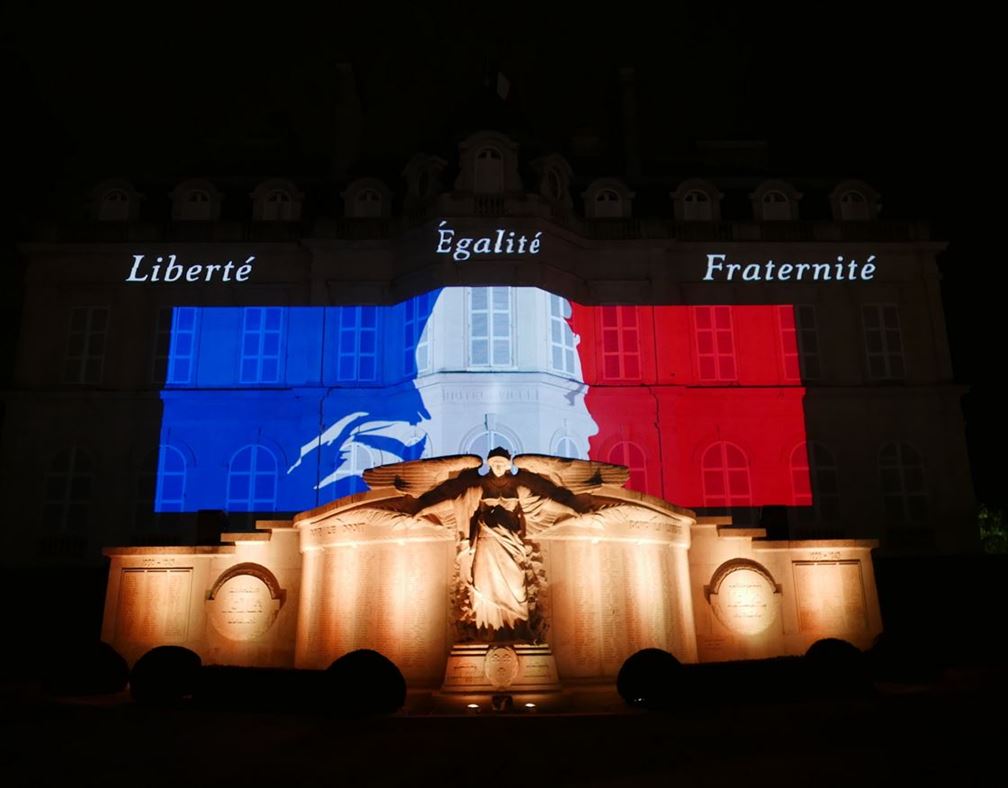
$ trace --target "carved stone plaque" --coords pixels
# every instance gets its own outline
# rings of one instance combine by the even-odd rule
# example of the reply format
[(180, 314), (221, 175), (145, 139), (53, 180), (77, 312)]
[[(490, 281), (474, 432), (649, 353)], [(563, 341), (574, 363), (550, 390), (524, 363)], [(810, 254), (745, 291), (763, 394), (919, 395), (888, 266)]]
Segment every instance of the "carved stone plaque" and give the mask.
[(778, 611), (775, 586), (767, 574), (748, 564), (740, 564), (715, 573), (717, 585), (711, 588), (709, 598), (715, 616), (726, 628), (737, 634), (749, 636), (763, 632), (777, 619)]
[(485, 674), (487, 679), (495, 689), (504, 689), (510, 686), (518, 674), (520, 666), (518, 656), (513, 648), (505, 646), (489, 648), (485, 660)]
[(209, 618), (217, 631), (226, 638), (237, 641), (255, 640), (265, 634), (273, 624), (280, 607), (280, 600), (274, 598), (268, 585), (258, 577), (250, 574), (238, 574), (224, 581), (216, 591), (214, 598), (208, 601)]

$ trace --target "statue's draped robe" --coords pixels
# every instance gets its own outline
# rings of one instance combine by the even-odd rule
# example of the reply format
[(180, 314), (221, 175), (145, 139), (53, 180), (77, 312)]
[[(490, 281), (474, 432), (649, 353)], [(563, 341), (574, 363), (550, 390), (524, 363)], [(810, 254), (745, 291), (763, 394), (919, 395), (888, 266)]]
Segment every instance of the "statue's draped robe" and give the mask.
[[(566, 518), (579, 516), (578, 511), (562, 501), (567, 499), (573, 504), (573, 496), (548, 482), (525, 472), (498, 477), (470, 475), (446, 484), (438, 492), (438, 497), (452, 495), (448, 500), (428, 503), (418, 515), (444, 522), (452, 518), (462, 534), (471, 536), (471, 550), (463, 559), (469, 562), (468, 570), (463, 564), (463, 577), (468, 576), (476, 625), (494, 630), (507, 626), (514, 628), (517, 623), (529, 619), (525, 571), (526, 547), (522, 534), (515, 526), (517, 519), (524, 518), (522, 531), (533, 535)], [(506, 513), (491, 514), (495, 506), (502, 508)], [(470, 527), (474, 533), (465, 534)]]

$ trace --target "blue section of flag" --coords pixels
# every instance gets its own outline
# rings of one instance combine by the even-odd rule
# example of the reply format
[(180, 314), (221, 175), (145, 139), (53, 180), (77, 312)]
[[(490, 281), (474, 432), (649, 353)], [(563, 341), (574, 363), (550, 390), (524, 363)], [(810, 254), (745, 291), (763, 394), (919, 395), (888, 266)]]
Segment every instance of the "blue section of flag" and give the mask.
[(309, 509), (339, 497), (366, 489), (360, 471), (375, 464), (418, 458), (427, 446), (420, 424), (429, 417), (415, 383), (418, 359), (424, 364), (426, 349), (418, 346), (440, 290), (391, 306), (313, 307), (178, 308), (174, 309), (167, 382), (162, 393), (163, 411), (156, 511), (222, 509), (230, 511), (293, 512)]

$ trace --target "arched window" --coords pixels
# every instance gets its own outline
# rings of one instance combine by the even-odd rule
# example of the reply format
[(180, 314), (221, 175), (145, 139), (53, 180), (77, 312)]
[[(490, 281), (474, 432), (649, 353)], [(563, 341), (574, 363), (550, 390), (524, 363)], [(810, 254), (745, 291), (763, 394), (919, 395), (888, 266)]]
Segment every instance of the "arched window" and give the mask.
[(156, 512), (182, 512), (184, 508), (184, 499), (187, 467), (185, 458), (181, 451), (169, 445), (162, 445), (157, 449), (149, 452), (137, 469), (134, 502), (134, 525), (138, 531), (148, 530), (154, 525)]
[(511, 291), (509, 287), (478, 287), (468, 289), (469, 323), (469, 367), (510, 368), (515, 364), (513, 359)]
[(159, 512), (183, 512), (186, 481), (186, 461), (182, 451), (170, 445), (163, 444), (159, 447), (155, 509)]
[(623, 441), (616, 444), (610, 449), (607, 462), (614, 464), (626, 466), (630, 472), (630, 477), (627, 484), (628, 487), (640, 492), (647, 492), (647, 472), (645, 454), (637, 444), (627, 441)]
[(98, 219), (101, 221), (125, 221), (129, 219), (130, 198), (126, 191), (119, 189), (112, 189), (104, 194), (101, 199), (98, 212)]
[(380, 218), (382, 215), (382, 197), (376, 189), (366, 188), (358, 192), (355, 198), (356, 206), (355, 215), (360, 218)]
[(186, 221), (203, 221), (212, 219), (212, 212), (210, 195), (206, 190), (200, 189), (192, 189), (186, 193), (183, 199), (181, 207), (181, 218)]
[(485, 194), (500, 194), (503, 190), (503, 158), (501, 152), (495, 147), (484, 147), (477, 151), (475, 158), (474, 177), (474, 192)]
[[(514, 441), (507, 435), (495, 428), (490, 428), (474, 436), (463, 449), (463, 453), (475, 454), (485, 459), (489, 451), (498, 447), (504, 448), (514, 457), (519, 450)], [(484, 471), (489, 467), (484, 460), (482, 470)]]
[(275, 508), (277, 489), (277, 460), (269, 449), (261, 445), (250, 445), (241, 449), (233, 456), (229, 465), (227, 488), (227, 510), (232, 511), (270, 511)]
[(356, 476), (362, 476), (364, 471), (377, 466), (383, 464), (381, 453), (370, 448), (354, 440), (350, 450), (351, 456), (349, 456), (351, 473)]
[(879, 467), (881, 486), (886, 516), (889, 521), (898, 524), (921, 524), (925, 522), (927, 513), (927, 494), (925, 489), (923, 460), (917, 450), (905, 443), (890, 443), (883, 446), (879, 455)]
[(745, 453), (737, 445), (721, 441), (711, 445), (702, 455), (701, 464), (704, 506), (709, 507), (751, 507), (751, 490), (749, 466)]
[(275, 189), (268, 194), (262, 206), (262, 217), (264, 221), (288, 221), (291, 217), (291, 208), (292, 204), (291, 195), (286, 190), (280, 189)]
[(623, 203), (622, 198), (615, 190), (609, 189), (602, 189), (595, 195), (594, 218), (621, 218), (623, 215)]
[(789, 199), (782, 191), (772, 190), (764, 193), (761, 200), (762, 206), (762, 219), (765, 221), (787, 221), (791, 219), (791, 208)]
[(555, 456), (574, 459), (580, 458), (581, 454), (574, 440), (567, 435), (563, 435), (556, 440), (552, 450), (552, 452)]
[(695, 189), (687, 192), (683, 198), (683, 219), (686, 221), (711, 221), (713, 217), (712, 212), (711, 200), (708, 194), (701, 190)]
[(53, 459), (46, 473), (44, 485), (43, 526), (52, 532), (75, 531), (86, 531), (94, 477), (94, 466), (91, 457), (84, 451), (74, 446), (59, 452)]
[(862, 192), (855, 190), (850, 190), (843, 193), (839, 199), (841, 219), (845, 221), (858, 221), (870, 219), (870, 207), (868, 201)]
[(793, 505), (804, 508), (799, 510), (798, 519), (803, 524), (835, 522), (839, 514), (840, 502), (837, 464), (833, 455), (824, 445), (817, 443), (806, 444), (802, 442), (793, 449), (790, 459), (790, 471), (792, 483)]

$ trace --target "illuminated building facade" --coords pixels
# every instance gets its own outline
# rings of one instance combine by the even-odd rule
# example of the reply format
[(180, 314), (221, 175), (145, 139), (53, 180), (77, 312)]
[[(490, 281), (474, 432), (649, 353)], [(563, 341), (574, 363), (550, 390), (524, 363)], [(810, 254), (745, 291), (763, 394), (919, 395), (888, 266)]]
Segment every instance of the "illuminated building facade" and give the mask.
[[(22, 244), (26, 291), (18, 365), (3, 424), (4, 496), (17, 528), (5, 530), (5, 552), (11, 561), (98, 562), (103, 545), (192, 543), (202, 511), (225, 511), (235, 531), (259, 519), (281, 519), (363, 489), (360, 472), (374, 464), (493, 448), (597, 459), (631, 467), (629, 487), (712, 516), (729, 513), (737, 524), (769, 528), (777, 538), (880, 539), (885, 549), (956, 551), (971, 547), (973, 502), (959, 400), (964, 390), (953, 382), (935, 259), (941, 249), (918, 224), (880, 221), (878, 195), (862, 182), (796, 185), (778, 180), (576, 178), (562, 156), (546, 155), (527, 162), (509, 137), (484, 131), (462, 141), (455, 161), (419, 155), (406, 164), (404, 189), (369, 177), (344, 184), (341, 212), (324, 207), (325, 182), (192, 180), (174, 185), (163, 208), (157, 208), (158, 185), (108, 181), (92, 192), (88, 216)], [(814, 219), (802, 217), (814, 197), (823, 208)]]

